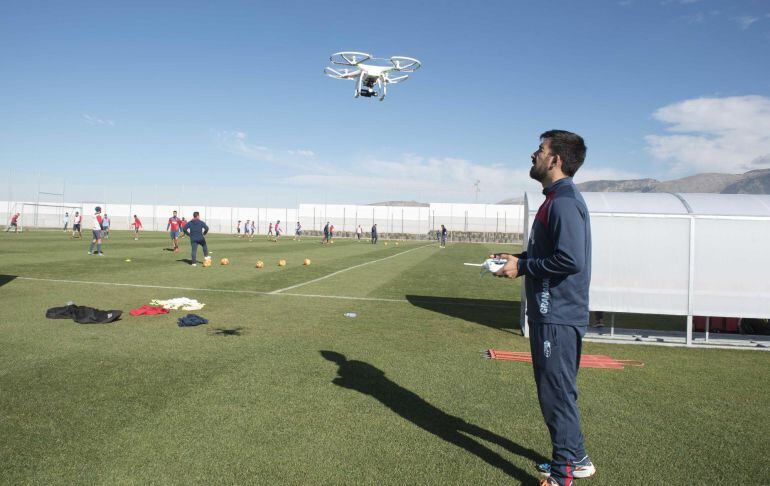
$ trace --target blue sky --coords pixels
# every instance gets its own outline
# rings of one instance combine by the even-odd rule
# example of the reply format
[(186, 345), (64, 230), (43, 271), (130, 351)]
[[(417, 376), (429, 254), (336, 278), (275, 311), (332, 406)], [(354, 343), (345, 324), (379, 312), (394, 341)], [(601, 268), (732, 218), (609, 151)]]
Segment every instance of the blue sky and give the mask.
[[(0, 195), (33, 198), (40, 172), (41, 190), (55, 192), (65, 183), (69, 200), (165, 200), (212, 205), (292, 206), (298, 202), (359, 203), (400, 199), (427, 201), (473, 202), (475, 180), (480, 180), (479, 201), (492, 203), (538, 186), (527, 178), (530, 155), (542, 130), (561, 127), (584, 135), (590, 154), (577, 179), (648, 177), (667, 179), (702, 172), (735, 172), (770, 167), (770, 5), (766, 0), (720, 1), (715, 0), (599, 1), (416, 2), (157, 2), (62, 2), (10, 1), (0, 11), (0, 175), (13, 175), (14, 185), (0, 184)], [(385, 101), (352, 98), (353, 83), (323, 77), (330, 53), (343, 50), (365, 51), (382, 58), (397, 55), (419, 58), (424, 64), (406, 83), (391, 87)]]

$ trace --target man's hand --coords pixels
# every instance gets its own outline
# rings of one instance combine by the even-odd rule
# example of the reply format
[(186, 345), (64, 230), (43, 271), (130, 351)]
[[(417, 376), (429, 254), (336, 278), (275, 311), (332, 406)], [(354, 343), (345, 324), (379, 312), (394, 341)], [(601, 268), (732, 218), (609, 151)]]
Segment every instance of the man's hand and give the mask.
[(496, 254), (496, 258), (502, 258), (507, 259), (507, 263), (497, 272), (493, 275), (500, 277), (505, 277), (513, 279), (517, 278), (519, 276), (518, 271), (518, 263), (519, 259), (515, 256), (508, 254)]
[(513, 255), (506, 253), (497, 253), (489, 255), (489, 258), (510, 260), (513, 256)]

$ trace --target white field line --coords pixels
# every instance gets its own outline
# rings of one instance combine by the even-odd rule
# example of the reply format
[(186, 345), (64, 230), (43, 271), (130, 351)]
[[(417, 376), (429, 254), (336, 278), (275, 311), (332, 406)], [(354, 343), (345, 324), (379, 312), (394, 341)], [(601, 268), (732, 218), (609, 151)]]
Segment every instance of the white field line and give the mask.
[(269, 293), (272, 294), (279, 294), (283, 292), (320, 281), (348, 271), (368, 265), (380, 262), (403, 255), (407, 253), (434, 245), (432, 244), (427, 244), (382, 258), (366, 262), (342, 269), (318, 278), (308, 281), (290, 286), (285, 288), (275, 290)]
[(270, 292), (245, 290), (221, 289), (213, 289), (171, 286), (166, 286), (138, 284), (107, 282), (72, 280), (29, 277), (18, 276), (14, 279), (23, 280), (65, 283), (98, 285), (130, 287), (137, 288), (167, 289), (172, 290), (180, 290), (223, 293), (235, 293), (263, 295), (268, 295)]
[[(336, 295), (310, 294), (286, 293), (277, 294), (273, 292), (246, 290), (197, 288), (186, 287), (151, 285), (107, 282), (72, 280), (16, 276), (15, 280), (21, 280), (75, 284), (128, 287), (139, 288), (193, 291), (198, 292), (229, 293), (256, 295), (298, 297), (345, 300), (352, 300), (376, 302), (407, 303), (412, 304), (412, 302), (406, 299), (397, 299), (370, 297), (342, 296)], [(511, 305), (497, 304), (477, 304), (470, 302), (458, 302), (447, 299), (445, 302), (439, 298), (420, 299), (416, 298), (414, 302), (424, 301), (444, 305), (472, 306), (476, 307), (510, 309)]]

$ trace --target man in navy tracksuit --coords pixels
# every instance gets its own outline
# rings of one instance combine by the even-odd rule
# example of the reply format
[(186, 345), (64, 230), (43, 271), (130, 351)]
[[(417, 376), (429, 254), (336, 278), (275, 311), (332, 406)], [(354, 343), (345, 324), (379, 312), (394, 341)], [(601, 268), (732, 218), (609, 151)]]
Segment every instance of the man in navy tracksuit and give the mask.
[(591, 266), (591, 239), (589, 214), (585, 203), (572, 178), (585, 159), (586, 149), (583, 139), (575, 134), (558, 129), (542, 133), (540, 147), (533, 155), (530, 176), (542, 184), (546, 198), (536, 214), (526, 251), (518, 255), (502, 254), (495, 255), (509, 260), (497, 275), (512, 278), (524, 275), (531, 350), (539, 403), (552, 440), (552, 462), (536, 466), (547, 477), (542, 484), (547, 485), (571, 486), (573, 478), (591, 477), (596, 470), (585, 452), (577, 399), (576, 379), (580, 361), (582, 341), (589, 320), (588, 301)]
[(208, 233), (209, 229), (205, 222), (199, 219), (199, 212), (193, 212), (193, 219), (188, 222), (184, 229), (184, 233), (188, 236), (191, 243), (191, 247), (192, 251), (191, 256), (191, 266), (197, 266), (197, 249), (198, 245), (201, 245), (203, 249), (204, 257), (208, 259), (208, 251), (206, 242), (204, 236)]

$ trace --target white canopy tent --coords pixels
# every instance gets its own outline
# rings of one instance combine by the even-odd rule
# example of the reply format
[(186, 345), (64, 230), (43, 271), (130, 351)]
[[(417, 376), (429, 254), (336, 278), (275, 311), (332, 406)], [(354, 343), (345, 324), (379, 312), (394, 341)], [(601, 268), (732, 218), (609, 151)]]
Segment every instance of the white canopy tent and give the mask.
[[(770, 260), (766, 253), (770, 235), (770, 195), (677, 194), (659, 193), (582, 193), (591, 215), (592, 239), (592, 276), (589, 301), (591, 311), (679, 315), (687, 317), (687, 345), (692, 346), (692, 318), (697, 315), (715, 317), (770, 318)], [(525, 198), (525, 241), (527, 241), (535, 213), (545, 197), (538, 193), (526, 193)], [(522, 287), (522, 328), (528, 337), (524, 313), (526, 298)]]

